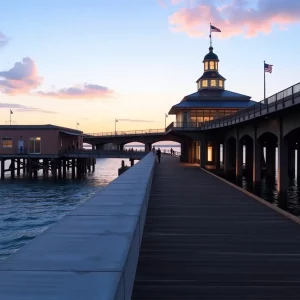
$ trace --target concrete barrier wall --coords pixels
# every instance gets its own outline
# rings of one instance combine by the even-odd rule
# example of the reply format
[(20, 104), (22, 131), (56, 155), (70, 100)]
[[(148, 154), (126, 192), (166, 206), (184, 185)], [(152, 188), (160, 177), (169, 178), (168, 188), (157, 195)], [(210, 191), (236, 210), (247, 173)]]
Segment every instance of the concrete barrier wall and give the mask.
[(0, 264), (0, 299), (6, 300), (37, 299), (49, 300), (68, 299), (85, 300), (130, 299), (134, 282), (139, 252), (146, 215), (155, 162), (155, 157), (150, 153), (134, 166), (73, 211)]

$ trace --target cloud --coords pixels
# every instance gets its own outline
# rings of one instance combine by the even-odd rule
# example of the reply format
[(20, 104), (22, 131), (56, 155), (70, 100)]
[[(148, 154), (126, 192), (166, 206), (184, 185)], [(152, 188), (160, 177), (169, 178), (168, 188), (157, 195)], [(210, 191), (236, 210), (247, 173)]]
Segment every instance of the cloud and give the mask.
[(0, 33), (0, 48), (4, 47), (8, 42), (8, 38), (1, 32)]
[(5, 78), (0, 81), (0, 91), (4, 93), (14, 95), (27, 93), (33, 89), (37, 88), (41, 84), (43, 80), (42, 78), (38, 76), (38, 72), (35, 64), (33, 60), (28, 57), (24, 57), (21, 62), (16, 62), (13, 68), (7, 71), (0, 72), (0, 78)]
[(42, 96), (59, 98), (66, 99), (78, 99), (82, 98), (86, 99), (99, 98), (110, 97), (113, 95), (113, 91), (108, 89), (107, 87), (102, 86), (95, 84), (84, 84), (82, 85), (77, 85), (72, 87), (66, 88), (61, 89), (53, 92), (44, 92), (38, 91), (38, 95)]
[[(275, 26), (279, 26), (280, 29), (284, 29), (288, 25), (300, 23), (300, 0), (258, 0), (255, 7), (249, 5), (254, 1), (242, 0), (231, 0), (226, 4), (220, 5), (221, 1), (198, 0), (197, 3), (188, 8), (182, 8), (169, 17), (169, 23), (173, 32), (183, 32), (192, 37), (207, 36), (209, 35), (208, 31), (209, 23), (221, 29), (222, 33), (216, 33), (217, 37), (227, 38), (237, 35), (242, 35), (246, 37), (254, 37), (261, 33), (267, 34), (271, 32)], [(173, 5), (179, 2), (172, 0)]]
[(117, 121), (128, 122), (139, 122), (150, 123), (155, 121), (148, 120), (144, 120), (130, 119), (117, 119)]
[(21, 62), (16, 62), (14, 66), (9, 70), (0, 72), (0, 92), (11, 95), (18, 95), (23, 94), (38, 95), (44, 97), (50, 97), (64, 99), (96, 99), (108, 97), (112, 97), (115, 93), (106, 87), (96, 84), (89, 84), (87, 83), (64, 88), (49, 92), (41, 91), (34, 91), (43, 83), (43, 78), (38, 75), (38, 71), (35, 63), (30, 57), (24, 57)]
[(48, 114), (55, 114), (58, 112), (53, 111), (43, 110), (43, 109), (27, 106), (22, 105), (18, 104), (6, 103), (0, 103), (0, 108), (5, 108), (13, 110), (15, 113), (15, 111), (20, 112), (36, 112)]

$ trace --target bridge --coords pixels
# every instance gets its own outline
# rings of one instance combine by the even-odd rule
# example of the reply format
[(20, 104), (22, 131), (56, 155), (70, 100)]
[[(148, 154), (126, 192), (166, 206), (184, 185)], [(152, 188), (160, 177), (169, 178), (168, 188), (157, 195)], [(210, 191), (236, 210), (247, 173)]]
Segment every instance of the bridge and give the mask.
[[(265, 167), (268, 176), (276, 177), (276, 163), (278, 167), (278, 181), (279, 205), (284, 209), (287, 205), (288, 176), (295, 176), (295, 164), (296, 160), (300, 171), (300, 151), (296, 151), (300, 144), (300, 82), (234, 114), (206, 122), (174, 122), (169, 125), (164, 132), (162, 130), (126, 132), (120, 132), (101, 134), (85, 135), (84, 141), (93, 145), (95, 149), (100, 149), (107, 143), (117, 144), (119, 149), (123, 149), (124, 145), (129, 142), (138, 141), (146, 144), (146, 150), (150, 149), (152, 144), (159, 141), (171, 140), (181, 143), (181, 161), (189, 163), (199, 163), (202, 168), (213, 168), (217, 170), (221, 170), (225, 173), (235, 173), (237, 179), (242, 176), (243, 165), (247, 172), (252, 174), (253, 185), (258, 186), (261, 180), (262, 168)], [(279, 154), (276, 160), (276, 150)], [(221, 155), (223, 160), (221, 165)]]
[(10, 300), (19, 299), (116, 299), (120, 300), (145, 299), (297, 299), (300, 289), (298, 282), (300, 263), (299, 258), (299, 219), (283, 210), (217, 177), (194, 164), (181, 164), (177, 158), (163, 155), (161, 164), (156, 164), (154, 156), (150, 152), (138, 163), (73, 211), (0, 264), (0, 299)]

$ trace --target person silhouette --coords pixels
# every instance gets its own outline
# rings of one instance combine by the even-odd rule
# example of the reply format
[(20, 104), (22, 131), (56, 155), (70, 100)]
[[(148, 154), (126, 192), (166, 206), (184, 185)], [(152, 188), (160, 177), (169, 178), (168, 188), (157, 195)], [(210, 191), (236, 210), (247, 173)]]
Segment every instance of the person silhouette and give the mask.
[(161, 157), (161, 151), (159, 147), (158, 150), (157, 149), (156, 154), (158, 158), (158, 162), (160, 163)]

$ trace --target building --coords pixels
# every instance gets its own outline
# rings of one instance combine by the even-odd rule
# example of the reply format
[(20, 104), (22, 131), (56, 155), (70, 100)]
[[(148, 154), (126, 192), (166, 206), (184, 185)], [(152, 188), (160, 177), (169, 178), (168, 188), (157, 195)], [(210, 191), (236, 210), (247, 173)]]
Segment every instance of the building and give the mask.
[(81, 131), (63, 127), (48, 124), (46, 125), (0, 125), (0, 155), (28, 154), (51, 155), (57, 155), (60, 153), (73, 149), (83, 149), (83, 132)]
[(209, 47), (209, 53), (205, 56), (203, 61), (204, 71), (203, 75), (196, 81), (197, 85), (197, 92), (184, 97), (181, 102), (173, 106), (172, 107), (169, 112), (170, 115), (176, 115), (176, 123), (173, 127), (200, 127), (203, 122), (209, 121), (232, 114), (255, 103), (255, 101), (250, 100), (252, 97), (241, 94), (225, 90), (225, 78), (219, 74), (219, 60), (217, 55), (213, 51), (213, 47)]
[[(213, 51), (213, 47), (210, 45), (208, 54), (204, 56), (203, 65), (204, 74), (196, 81), (198, 90), (194, 93), (186, 96), (177, 104), (170, 109), (169, 114), (176, 116), (176, 122), (167, 127), (167, 132), (180, 135), (183, 139), (181, 152), (182, 154), (181, 160), (187, 162), (199, 162), (201, 154), (200, 148), (205, 154), (205, 162), (201, 162), (201, 166), (212, 165), (217, 165), (216, 161), (216, 157), (220, 157), (220, 144), (216, 145), (212, 143), (208, 137), (196, 130), (205, 122), (233, 114), (256, 103), (255, 101), (252, 101), (250, 96), (226, 90), (225, 85), (226, 80), (219, 72), (219, 58)], [(194, 133), (192, 137), (193, 130)], [(202, 148), (201, 146), (202, 139)]]

